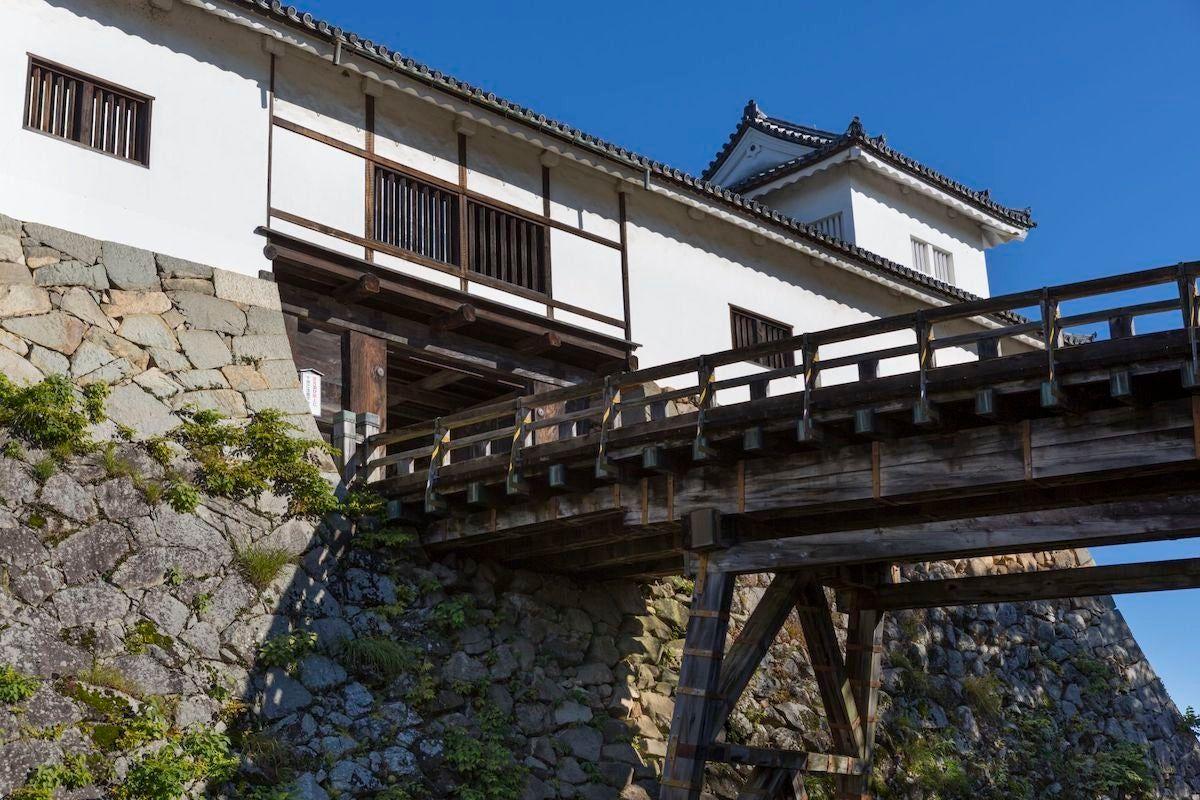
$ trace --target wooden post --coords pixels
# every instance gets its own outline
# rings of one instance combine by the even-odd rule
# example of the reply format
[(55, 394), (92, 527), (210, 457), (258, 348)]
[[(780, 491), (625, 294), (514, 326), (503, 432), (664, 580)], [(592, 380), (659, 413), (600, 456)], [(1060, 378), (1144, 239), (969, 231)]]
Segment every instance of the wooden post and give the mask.
[[(861, 774), (839, 778), (840, 786), (839, 800), (870, 800), (869, 787), (877, 724), (878, 698), (881, 675), (883, 611), (862, 607), (852, 600), (850, 611), (846, 650), (846, 671), (861, 721), (862, 745), (860, 756), (864, 769)], [(868, 588), (882, 585), (890, 581), (891, 570), (888, 565), (874, 564), (864, 567), (864, 582)]]
[(367, 463), (377, 457), (382, 452), (380, 448), (368, 446), (370, 438), (381, 432), (381, 420), (375, 413), (364, 412), (357, 415), (356, 424), (356, 437), (358, 444), (356, 459), (357, 473), (368, 483), (378, 480), (381, 476), (378, 468), (370, 470), (366, 470)]
[(715, 736), (715, 723), (720, 717), (723, 704), (718, 692), (723, 654), (735, 581), (733, 574), (708, 569), (708, 554), (701, 554), (689, 617), (660, 793), (661, 800), (699, 800), (702, 792), (707, 748)]
[(345, 389), (344, 407), (357, 413), (370, 413), (377, 416), (381, 429), (386, 429), (387, 409), (387, 350), (385, 340), (354, 331), (349, 331), (344, 339)]
[(335, 415), (332, 432), (332, 446), (339, 455), (339, 465), (341, 469), (343, 485), (348, 486), (354, 481), (358, 467), (357, 458), (358, 441), (357, 434), (357, 415), (350, 411), (340, 411)]

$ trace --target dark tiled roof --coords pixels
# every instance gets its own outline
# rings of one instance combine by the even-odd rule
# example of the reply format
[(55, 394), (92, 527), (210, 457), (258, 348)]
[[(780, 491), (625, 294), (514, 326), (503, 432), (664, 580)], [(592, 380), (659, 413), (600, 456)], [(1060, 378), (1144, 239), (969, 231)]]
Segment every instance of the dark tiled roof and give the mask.
[[(989, 190), (975, 190), (948, 177), (888, 146), (883, 136), (868, 137), (859, 119), (855, 116), (844, 134), (833, 137), (814, 150), (734, 183), (729, 188), (739, 193), (751, 190), (820, 162), (853, 146), (858, 146), (901, 170), (920, 178), (942, 190), (1002, 220), (1026, 229), (1036, 227), (1029, 208), (1015, 209), (1000, 204), (991, 199)], [(733, 138), (717, 158), (722, 161), (732, 147)], [(745, 115), (739, 129), (746, 124)]]
[(756, 129), (778, 138), (787, 139), (812, 148), (820, 148), (839, 138), (838, 134), (768, 116), (763, 112), (754, 99), (750, 99), (744, 108), (742, 116), (737, 127), (700, 176), (705, 180), (711, 180), (720, 167), (729, 156), (747, 130)]
[(238, 6), (281, 23), (327, 40), (333, 44), (484, 109), (519, 122), (569, 144), (601, 155), (702, 197), (748, 215), (888, 278), (919, 288), (948, 301), (965, 301), (979, 299), (976, 295), (884, 258), (860, 247), (826, 235), (784, 214), (732, 191), (584, 132), (450, 76), (354, 33), (347, 32), (292, 6), (285, 6), (276, 0), (230, 0)]

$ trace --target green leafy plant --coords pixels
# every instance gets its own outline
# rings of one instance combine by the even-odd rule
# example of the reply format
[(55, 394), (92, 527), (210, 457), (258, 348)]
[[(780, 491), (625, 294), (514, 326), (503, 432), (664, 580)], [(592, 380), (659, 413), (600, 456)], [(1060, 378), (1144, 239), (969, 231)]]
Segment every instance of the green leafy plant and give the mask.
[(197, 593), (193, 599), (192, 606), (196, 613), (200, 615), (206, 614), (212, 607), (212, 594), (207, 592)]
[(456, 794), (462, 800), (517, 800), (521, 795), (528, 770), (515, 756), (505, 743), (503, 734), (505, 726), (503, 717), (495, 707), (487, 707), (478, 714), (480, 730), (476, 735), (461, 727), (450, 727), (445, 734), (445, 754), (447, 762), (461, 779)]
[(54, 458), (47, 456), (36, 463), (33, 467), (33, 477), (39, 484), (43, 484), (47, 481), (54, 475), (58, 468), (58, 463)]
[(1003, 708), (1002, 681), (994, 675), (988, 674), (983, 676), (968, 676), (963, 679), (962, 684), (967, 699), (972, 708), (986, 718), (991, 719), (998, 719), (1001, 715)]
[(263, 643), (259, 650), (259, 662), (265, 667), (280, 667), (285, 669), (290, 673), (295, 672), (301, 659), (315, 648), (317, 641), (317, 634), (306, 631), (297, 631), (292, 633), (275, 636)]
[(109, 391), (104, 384), (96, 383), (83, 387), (78, 398), (71, 382), (64, 376), (54, 375), (34, 384), (19, 388), (5, 376), (0, 375), (0, 427), (8, 428), (16, 437), (37, 448), (56, 450), (60, 453), (86, 452), (94, 445), (85, 432), (88, 425), (103, 422), (105, 400)]
[(394, 526), (389, 526), (376, 530), (360, 531), (356, 537), (356, 543), (365, 548), (387, 552), (392, 551), (402, 550), (411, 546), (416, 542), (416, 536), (410, 529)]
[(172, 509), (179, 513), (184, 514), (194, 513), (200, 504), (201, 496), (198, 489), (178, 478), (172, 478), (162, 491), (162, 497)]
[(8, 664), (0, 664), (0, 704), (10, 705), (22, 702), (32, 696), (40, 686), (40, 681), (35, 677), (24, 675)]
[(25, 455), (24, 449), (17, 440), (11, 439), (4, 444), (0, 450), (0, 454), (7, 458), (14, 459), (24, 459)]
[(468, 594), (463, 596), (443, 601), (434, 608), (432, 614), (434, 623), (444, 631), (451, 631), (460, 630), (468, 625), (474, 617), (475, 611), (474, 598)]
[(59, 788), (72, 789), (84, 788), (94, 782), (94, 777), (85, 757), (79, 754), (67, 756), (61, 764), (41, 765), (35, 768), (30, 774), (25, 785), (9, 796), (14, 800), (52, 800), (55, 790)]
[(324, 442), (296, 437), (297, 427), (286, 420), (281, 412), (272, 408), (258, 412), (244, 425), (230, 424), (219, 412), (187, 409), (183, 412), (184, 422), (171, 433), (172, 438), (194, 457), (199, 464), (196, 479), (197, 488), (208, 495), (238, 500), (254, 497), (268, 490), (288, 499), (288, 515), (293, 517), (318, 518), (337, 509), (339, 505), (333, 490), (309, 455), (316, 451), (329, 451)]
[(275, 579), (284, 566), (293, 560), (293, 556), (285, 549), (253, 545), (235, 552), (235, 559), (242, 576), (260, 591), (264, 591)]

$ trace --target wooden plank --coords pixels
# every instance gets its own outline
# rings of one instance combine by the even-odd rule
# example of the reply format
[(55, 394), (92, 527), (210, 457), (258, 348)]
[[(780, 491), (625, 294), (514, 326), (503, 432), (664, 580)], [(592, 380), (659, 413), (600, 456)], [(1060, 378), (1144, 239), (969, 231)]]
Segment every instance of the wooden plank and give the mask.
[(351, 330), (344, 339), (345, 347), (344, 363), (347, 371), (345, 376), (346, 408), (357, 413), (373, 413), (379, 417), (381, 428), (386, 428), (388, 402), (387, 393), (387, 348), (385, 340)]
[(1140, 563), (1047, 570), (1025, 573), (927, 581), (916, 581), (886, 586), (864, 593), (860, 602), (861, 607), (887, 611), (989, 603), (1014, 602), (1164, 591), (1200, 588), (1200, 557)]
[(717, 694), (734, 585), (734, 576), (707, 569), (707, 556), (701, 556), (685, 638), (685, 654), (682, 661), (661, 783), (660, 800), (700, 800), (703, 787), (706, 752), (716, 731), (711, 726), (719, 714), (720, 699)]
[(958, 558), (971, 556), (1183, 538), (1200, 536), (1200, 494), (1152, 499), (1123, 501), (1084, 506), (1004, 514), (947, 521), (789, 537), (764, 541), (746, 542), (713, 554), (715, 568), (741, 573), (774, 571), (789, 568), (868, 563), (875, 561), (914, 561)]
[(862, 773), (863, 767), (860, 760), (851, 756), (833, 754), (813, 753), (746, 746), (727, 743), (716, 743), (709, 748), (708, 755), (711, 761), (733, 764), (742, 764), (769, 767), (803, 773), (820, 773), (849, 775)]
[[(840, 778), (842, 796), (856, 800), (870, 800), (868, 781), (874, 756), (883, 645), (883, 612), (865, 607), (859, 601), (860, 592), (854, 592), (854, 599), (849, 610), (846, 644), (846, 665), (847, 677), (861, 721), (861, 749), (859, 755), (862, 761), (862, 774)], [(864, 568), (863, 582), (872, 587), (879, 587), (890, 578), (891, 570), (888, 565), (874, 564)]]

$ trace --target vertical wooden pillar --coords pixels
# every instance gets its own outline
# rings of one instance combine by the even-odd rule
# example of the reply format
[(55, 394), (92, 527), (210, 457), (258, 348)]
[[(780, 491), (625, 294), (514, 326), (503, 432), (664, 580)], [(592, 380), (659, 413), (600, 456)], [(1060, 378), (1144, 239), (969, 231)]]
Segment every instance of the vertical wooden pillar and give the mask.
[(722, 713), (723, 704), (718, 690), (735, 580), (734, 574), (709, 569), (707, 555), (701, 553), (688, 624), (662, 781), (661, 800), (699, 800), (703, 787), (706, 750), (716, 734), (714, 728)]
[(350, 330), (343, 339), (344, 391), (343, 405), (345, 409), (357, 413), (372, 413), (379, 417), (381, 430), (386, 428), (387, 410), (387, 352), (385, 340)]
[[(860, 608), (853, 600), (850, 610), (846, 649), (846, 671), (860, 717), (862, 728), (862, 750), (860, 759), (864, 767), (862, 775), (846, 776), (840, 779), (838, 800), (870, 800), (869, 782), (872, 769), (878, 713), (878, 697), (881, 677), (883, 614), (881, 610)], [(870, 565), (865, 568), (864, 581), (869, 587), (882, 585), (890, 580), (891, 571), (888, 565)]]

